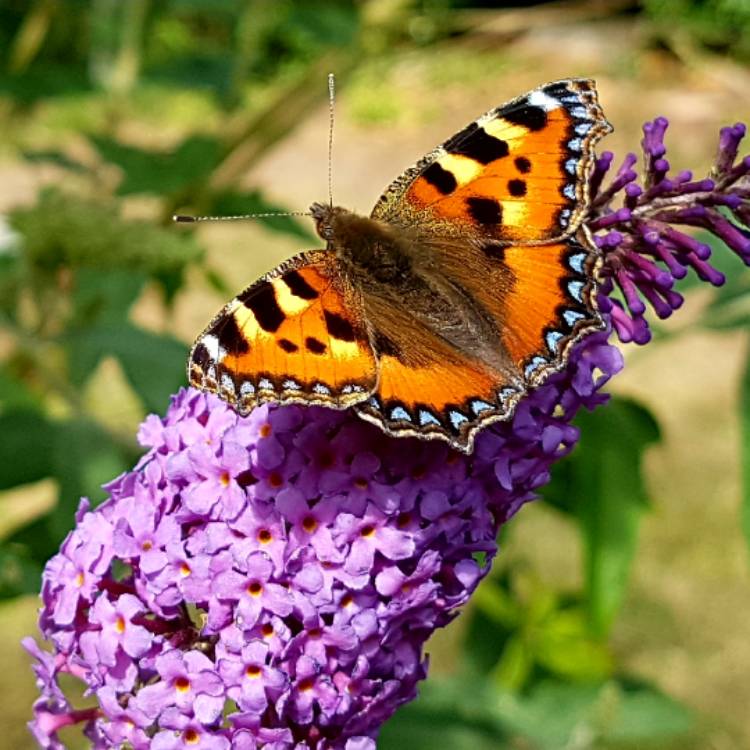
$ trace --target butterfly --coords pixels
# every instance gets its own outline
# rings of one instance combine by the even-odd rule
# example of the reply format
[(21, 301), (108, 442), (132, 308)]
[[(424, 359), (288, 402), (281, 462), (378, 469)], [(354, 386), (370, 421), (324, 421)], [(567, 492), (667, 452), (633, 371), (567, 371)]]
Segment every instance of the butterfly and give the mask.
[(597, 250), (583, 222), (589, 208), (588, 177), (597, 140), (612, 130), (601, 109), (593, 80), (570, 79), (549, 83), (486, 113), (410, 167), (385, 190), (368, 218), (333, 205), (314, 203), (310, 210), (325, 248), (302, 253), (286, 261), (241, 292), (218, 313), (196, 340), (189, 357), (188, 374), (192, 386), (217, 394), (243, 415), (263, 402), (293, 403), (350, 409), (391, 436), (443, 440), (462, 452), (471, 453), (476, 433), (486, 425), (510, 418), (523, 395), (565, 366), (572, 344), (603, 326), (596, 304)]

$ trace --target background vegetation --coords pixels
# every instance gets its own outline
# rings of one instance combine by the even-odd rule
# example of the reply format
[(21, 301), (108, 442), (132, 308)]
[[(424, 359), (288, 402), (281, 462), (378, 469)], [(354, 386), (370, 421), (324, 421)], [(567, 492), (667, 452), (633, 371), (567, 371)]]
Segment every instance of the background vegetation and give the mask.
[[(24, 727), (34, 695), (33, 680), (17, 640), (32, 629), (41, 568), (69, 528), (80, 495), (102, 500), (101, 486), (137, 459), (136, 426), (148, 411), (162, 412), (183, 380), (187, 344), (224, 299), (285, 256), (317, 244), (308, 225), (283, 217), (248, 224), (174, 227), (169, 219), (176, 210), (216, 214), (305, 208), (326, 192), (326, 72), (336, 71), (339, 87), (334, 174), (336, 200), (366, 211), (386, 184), (407, 165), (482, 111), (544, 81), (573, 74), (596, 76), (615, 134), (606, 147), (623, 152), (637, 147), (641, 121), (662, 113), (671, 118), (670, 151), (678, 168), (709, 166), (719, 125), (750, 118), (750, 6), (742, 0), (597, 0), (517, 4), (452, 0), (127, 0), (0, 0), (0, 578), (2, 649), (0, 748), (32, 748)], [(750, 536), (750, 367), (747, 360), (750, 274), (715, 248), (730, 281), (721, 291), (695, 290), (681, 314), (645, 350), (631, 351), (612, 405), (580, 420), (584, 438), (576, 454), (559, 466), (543, 501), (528, 507), (504, 530), (502, 555), (468, 612), (432, 643), (433, 671), (420, 699), (386, 726), (381, 747), (559, 750), (598, 748), (748, 749), (750, 576), (742, 532)]]

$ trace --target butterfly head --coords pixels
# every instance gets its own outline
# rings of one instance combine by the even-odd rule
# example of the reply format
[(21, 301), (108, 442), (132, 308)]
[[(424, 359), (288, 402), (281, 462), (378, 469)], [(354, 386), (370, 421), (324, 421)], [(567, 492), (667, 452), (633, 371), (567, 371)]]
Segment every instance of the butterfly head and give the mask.
[(320, 237), (328, 242), (332, 242), (336, 234), (336, 227), (337, 221), (341, 215), (347, 213), (345, 209), (328, 204), (316, 203), (310, 207), (310, 213), (315, 222), (316, 227), (316, 231)]

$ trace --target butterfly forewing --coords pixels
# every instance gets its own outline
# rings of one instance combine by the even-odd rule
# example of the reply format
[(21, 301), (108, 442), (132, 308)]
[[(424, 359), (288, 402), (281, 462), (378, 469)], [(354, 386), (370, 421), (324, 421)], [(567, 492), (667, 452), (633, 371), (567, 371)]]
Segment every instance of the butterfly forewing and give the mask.
[(361, 401), (373, 390), (376, 380), (376, 363), (366, 330), (360, 297), (338, 272), (335, 257), (325, 251), (312, 251), (291, 259), (245, 290), (223, 309), (196, 340), (189, 359), (188, 376), (192, 385), (216, 393), (244, 413), (263, 401), (279, 401), (326, 405), (341, 408)]
[(372, 217), (386, 222), (423, 227), (430, 233), (466, 236), (477, 243), (544, 242), (568, 236), (578, 227), (587, 208), (588, 192), (586, 177), (592, 159), (594, 143), (611, 129), (599, 106), (593, 82), (585, 80), (569, 80), (549, 84), (507, 104), (489, 111), (425, 157), (392, 184), (375, 207)]

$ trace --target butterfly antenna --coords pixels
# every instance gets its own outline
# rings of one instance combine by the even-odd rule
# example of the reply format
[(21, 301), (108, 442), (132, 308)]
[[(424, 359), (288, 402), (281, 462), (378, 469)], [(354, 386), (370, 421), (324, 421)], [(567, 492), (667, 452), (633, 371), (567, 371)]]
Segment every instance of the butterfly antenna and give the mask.
[(194, 223), (212, 221), (236, 221), (272, 217), (295, 216), (311, 216), (311, 212), (267, 212), (265, 213), (254, 213), (242, 215), (220, 216), (195, 216), (191, 215), (177, 214), (172, 217), (173, 221), (177, 223)]
[(335, 78), (333, 73), (328, 73), (328, 80), (329, 106), (329, 128), (328, 151), (328, 181), (329, 203), (333, 208), (332, 185), (332, 157), (333, 139), (334, 117), (335, 91)]

